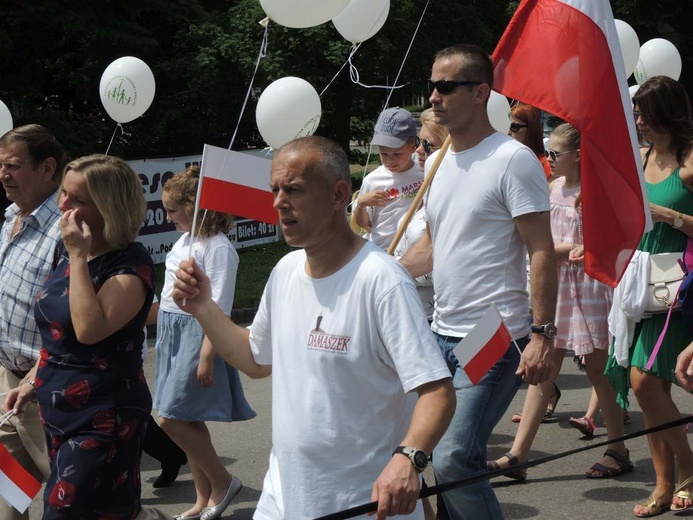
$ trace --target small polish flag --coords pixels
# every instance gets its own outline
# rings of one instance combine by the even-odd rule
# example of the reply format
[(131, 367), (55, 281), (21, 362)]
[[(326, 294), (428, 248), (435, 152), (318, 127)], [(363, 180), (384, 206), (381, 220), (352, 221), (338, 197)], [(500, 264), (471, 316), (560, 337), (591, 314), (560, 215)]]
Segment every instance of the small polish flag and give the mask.
[(37, 495), (42, 485), (28, 472), (21, 466), (7, 450), (4, 445), (0, 444), (0, 494), (7, 502), (21, 513), (25, 512), (32, 500)]
[(201, 172), (201, 186), (199, 202), (199, 208), (227, 213), (276, 225), (279, 216), (273, 206), (273, 196), (270, 189), (270, 170), (271, 160), (209, 145), (204, 145)]
[(472, 383), (476, 385), (497, 361), (504, 355), (513, 340), (496, 306), (492, 303), (486, 312), (475, 326), (454, 349), (453, 352)]

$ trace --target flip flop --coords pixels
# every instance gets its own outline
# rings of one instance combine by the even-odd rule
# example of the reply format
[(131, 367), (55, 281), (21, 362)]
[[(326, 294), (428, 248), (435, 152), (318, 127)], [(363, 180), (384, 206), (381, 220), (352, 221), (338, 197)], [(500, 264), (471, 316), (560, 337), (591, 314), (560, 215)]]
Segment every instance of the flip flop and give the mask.
[(636, 507), (639, 506), (646, 508), (647, 512), (643, 514), (637, 514), (633, 511), (634, 516), (641, 518), (647, 518), (659, 515), (665, 512), (670, 509), (671, 504), (658, 504), (654, 496), (655, 495), (650, 495), (646, 502), (636, 504)]
[(569, 420), (569, 424), (578, 430), (582, 433), (584, 437), (591, 438), (593, 437), (594, 433), (597, 429), (597, 427), (593, 421), (587, 416), (583, 416), (582, 418), (577, 418), (571, 417)]
[(690, 491), (685, 491), (693, 482), (693, 476), (691, 476), (679, 484), (674, 491), (673, 497), (674, 499), (678, 498), (683, 500), (687, 500), (692, 502), (692, 504), (688, 506), (678, 507), (673, 501), (669, 508), (673, 511), (682, 511), (693, 507), (693, 493)]

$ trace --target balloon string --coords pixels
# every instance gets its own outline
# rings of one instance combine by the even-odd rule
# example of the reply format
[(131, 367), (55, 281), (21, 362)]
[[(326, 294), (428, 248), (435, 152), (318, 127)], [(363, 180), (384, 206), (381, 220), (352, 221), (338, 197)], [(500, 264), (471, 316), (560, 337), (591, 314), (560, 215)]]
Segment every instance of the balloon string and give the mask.
[(356, 53), (360, 46), (362, 42), (357, 43), (359, 44), (352, 45), (349, 55), (347, 59), (323, 90), (319, 95), (319, 97), (323, 97), (322, 96), (335, 80), (347, 64), (351, 65), (351, 60), (352, 56)]
[[(399, 69), (399, 70), (393, 84), (396, 85), (402, 71), (419, 30), (421, 24), (424, 16), (427, 10), (430, 0), (427, 1), (417, 25)], [(385, 103), (385, 108), (387, 108), (389, 103), (390, 98), (393, 92), (391, 89)]]
[[(264, 28), (264, 32), (255, 66), (239, 116), (235, 129), (229, 144), (227, 150), (230, 151), (234, 142), (245, 110), (252, 90), (253, 85), (259, 66), (261, 60), (265, 57), (267, 48), (268, 37), (269, 19), (265, 18), (260, 23)], [(193, 220), (193, 224), (191, 232), (191, 239), (188, 256), (192, 255), (192, 247), (196, 239), (195, 229), (199, 211), (199, 203), (203, 179), (203, 169), (201, 168), (194, 210)], [(219, 169), (219, 174), (224, 170), (228, 154), (225, 154)], [(202, 222), (204, 222), (205, 211)]]
[(117, 123), (109, 143), (107, 149), (104, 155), (108, 155), (115, 136), (118, 129), (120, 126), (121, 132), (124, 132), (123, 128), (121, 123)]
[[(430, 0), (427, 0), (411, 40), (401, 64), (398, 72), (396, 77), (394, 81), (395, 86), (405, 64), (412, 46), (418, 33), (419, 29), (428, 7)], [(366, 162), (363, 175), (364, 177), (368, 172), (368, 167), (372, 150), (372, 146), (369, 144)], [(394, 88), (400, 88), (393, 86), (390, 90), (387, 98), (385, 104), (384, 108), (387, 108), (389, 104), (390, 98), (393, 92)]]
[(261, 22), (265, 28), (264, 33), (255, 67), (239, 116), (237, 124), (228, 147), (230, 151), (238, 131), (242, 117), (247, 105), (252, 89), (254, 80), (258, 70), (261, 59), (265, 57), (266, 53), (268, 38), (268, 31), (269, 23), (265, 23)]

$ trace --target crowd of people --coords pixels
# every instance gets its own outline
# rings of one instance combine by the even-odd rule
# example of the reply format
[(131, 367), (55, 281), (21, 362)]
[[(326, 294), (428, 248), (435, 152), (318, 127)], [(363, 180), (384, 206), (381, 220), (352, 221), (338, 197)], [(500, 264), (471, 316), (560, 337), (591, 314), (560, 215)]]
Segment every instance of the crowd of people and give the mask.
[[(162, 465), (161, 485), (171, 484), (182, 464), (190, 464), (196, 500), (176, 520), (219, 519), (243, 485), (220, 460), (205, 423), (242, 421), (256, 416), (245, 397), (239, 371), (254, 379), (272, 376), (272, 444), (267, 472), (254, 517), (261, 520), (313, 518), (366, 502), (377, 502), (376, 519), (402, 515), (423, 519), (502, 519), (502, 509), (488, 479), (438, 494), (437, 508), (418, 500), (423, 473), (431, 460), (436, 483), (447, 483), (504, 467), (508, 477), (524, 481), (527, 471), (512, 468), (527, 459), (539, 427), (553, 413), (561, 394), (556, 382), (567, 349), (580, 358), (598, 400), (610, 443), (602, 458), (585, 472), (588, 478), (612, 478), (634, 470), (622, 435), (629, 390), (633, 390), (648, 428), (680, 417), (671, 395), (672, 383), (693, 392), (693, 341), (677, 311), (623, 316), (637, 295), (603, 285), (585, 274), (579, 131), (565, 122), (554, 128), (544, 150), (540, 111), (523, 103), (512, 107), (509, 136), (491, 126), (486, 107), (493, 84), (493, 64), (487, 53), (472, 45), (457, 45), (438, 52), (432, 65), (430, 107), (422, 113), (420, 132), (410, 112), (398, 107), (381, 112), (372, 139), (383, 165), (365, 177), (360, 191), (353, 198), (347, 153), (329, 139), (314, 136), (295, 139), (277, 150), (271, 166), (270, 185), (284, 240), (295, 248), (272, 270), (252, 325), (243, 327), (230, 320), (239, 258), (226, 236), (232, 217), (212, 211), (193, 221), (200, 172), (195, 166), (172, 177), (163, 188), (166, 217), (182, 234), (166, 258), (165, 280), (157, 304), (152, 259), (136, 240), (146, 207), (138, 177), (123, 160), (101, 154), (71, 160), (53, 135), (41, 125), (21, 126), (0, 137), (0, 179), (9, 202), (0, 238), (0, 392), (6, 393), (0, 441), (20, 464), (45, 485), (43, 518), (167, 518), (161, 511), (141, 504), (140, 460), (143, 451), (157, 453)], [(693, 234), (693, 120), (686, 91), (674, 80), (655, 76), (641, 86), (633, 100), (654, 229), (644, 235), (625, 276), (638, 280), (653, 254), (682, 253)], [(647, 436), (657, 480), (651, 496), (632, 510), (636, 517), (693, 507), (693, 455), (684, 431), (673, 428)], [(512, 337), (499, 361), (474, 384), (453, 352), (492, 304), (497, 307)], [(523, 383), (530, 384), (512, 447), (498, 460), (486, 460), (489, 438)], [(146, 324), (157, 325), (154, 396), (143, 372)], [(404, 217), (428, 174), (433, 180), (410, 221)], [(0, 518), (25, 519), (29, 517), (0, 501)], [(385, 253), (403, 228), (392, 257)], [(594, 421), (573, 420), (588, 432)], [(161, 429), (150, 413), (157, 409)]]

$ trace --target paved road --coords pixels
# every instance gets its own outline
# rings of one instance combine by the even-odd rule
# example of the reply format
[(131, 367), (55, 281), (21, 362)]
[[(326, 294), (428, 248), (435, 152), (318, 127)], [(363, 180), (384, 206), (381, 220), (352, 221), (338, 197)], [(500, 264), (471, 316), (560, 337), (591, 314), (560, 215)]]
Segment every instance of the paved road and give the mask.
[[(630, 519), (634, 502), (646, 499), (654, 486), (654, 474), (645, 438), (631, 440), (629, 447), (636, 471), (617, 479), (593, 480), (584, 477), (584, 471), (599, 458), (603, 449), (587, 451), (531, 469), (527, 481), (519, 483), (503, 477), (494, 480), (494, 487), (503, 505), (506, 519)], [(223, 517), (236, 520), (250, 520), (260, 493), (271, 441), (270, 414), (270, 380), (252, 380), (244, 378), (246, 395), (259, 416), (254, 420), (232, 424), (210, 423), (214, 443), (228, 468), (244, 482), (244, 488)], [(531, 457), (537, 458), (605, 440), (605, 430), (600, 427), (594, 440), (585, 440), (567, 422), (570, 416), (581, 416), (586, 408), (590, 392), (586, 375), (579, 372), (570, 355), (565, 360), (558, 383), (564, 393), (552, 422), (541, 425)], [(172, 515), (183, 512), (194, 499), (194, 488), (188, 467), (184, 467), (178, 480), (169, 488), (155, 490), (151, 485), (160, 472), (157, 462), (145, 455), (142, 462), (143, 504), (157, 507)], [(521, 410), (526, 388), (523, 387), (493, 435), (489, 445), (489, 457), (500, 457), (510, 446), (517, 427), (509, 420), (513, 413)], [(693, 408), (693, 398), (675, 387), (675, 399), (683, 414), (690, 414)], [(627, 434), (642, 429), (642, 414), (632, 398), (631, 419), (626, 429)], [(31, 520), (40, 520), (42, 506), (40, 496), (31, 507)], [(145, 365), (147, 377), (153, 382), (154, 351), (150, 348), (150, 355)], [(659, 518), (693, 517), (693, 511), (676, 514), (669, 512)]]

